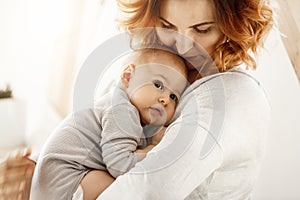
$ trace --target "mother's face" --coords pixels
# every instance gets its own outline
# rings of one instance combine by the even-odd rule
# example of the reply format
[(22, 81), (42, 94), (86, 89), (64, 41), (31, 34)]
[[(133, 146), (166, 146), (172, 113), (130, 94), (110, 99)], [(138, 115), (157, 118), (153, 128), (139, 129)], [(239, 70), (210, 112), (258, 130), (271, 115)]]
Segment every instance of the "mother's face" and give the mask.
[[(178, 53), (186, 58), (192, 58), (199, 54), (199, 50), (195, 44), (196, 43), (200, 45), (204, 48), (206, 52), (210, 54), (214, 51), (216, 47), (224, 38), (223, 34), (218, 27), (215, 21), (214, 15), (215, 11), (211, 0), (163, 0), (161, 4), (160, 11), (160, 23), (156, 26), (164, 29), (158, 29), (157, 32), (160, 39), (164, 44), (170, 47), (173, 47)], [(171, 31), (163, 31), (165, 29), (173, 30)]]

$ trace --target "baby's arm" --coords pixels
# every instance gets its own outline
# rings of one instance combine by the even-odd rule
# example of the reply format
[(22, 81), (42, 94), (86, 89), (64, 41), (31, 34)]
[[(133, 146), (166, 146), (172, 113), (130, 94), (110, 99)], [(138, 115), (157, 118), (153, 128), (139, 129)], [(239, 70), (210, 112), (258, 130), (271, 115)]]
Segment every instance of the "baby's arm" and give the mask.
[[(115, 178), (110, 175), (107, 171), (97, 170), (93, 170), (89, 172), (83, 177), (83, 178), (80, 184), (82, 188), (83, 192), (83, 200), (90, 200), (95, 199), (107, 188), (114, 182)], [(145, 158), (146, 154), (155, 146), (151, 144), (149, 145), (143, 149), (139, 149), (135, 151), (137, 153), (139, 161)]]
[(118, 105), (114, 106), (103, 111), (100, 109), (95, 108), (94, 112), (96, 116), (101, 116), (100, 123), (102, 127), (100, 147), (101, 147), (103, 160), (106, 166), (107, 171), (103, 171), (95, 169), (87, 173), (82, 179), (80, 184), (83, 191), (83, 200), (94, 199), (100, 194), (120, 175), (130, 170), (139, 160), (139, 155), (135, 151), (138, 145), (138, 142), (143, 135), (143, 130), (139, 122), (139, 118), (138, 113), (135, 113), (135, 108), (131, 106), (128, 101), (122, 102), (122, 98), (121, 101), (118, 101)]
[[(115, 178), (111, 176), (108, 172), (100, 170), (93, 170), (88, 173), (84, 177), (81, 182), (81, 186), (84, 192), (83, 193), (83, 199), (86, 200), (95, 199), (108, 187), (114, 182)], [(162, 127), (158, 132), (154, 134), (151, 140), (151, 144), (146, 147), (143, 149), (138, 149), (135, 151), (138, 155), (138, 157), (139, 161), (145, 158), (146, 154), (156, 145), (159, 143), (165, 133), (166, 127)]]

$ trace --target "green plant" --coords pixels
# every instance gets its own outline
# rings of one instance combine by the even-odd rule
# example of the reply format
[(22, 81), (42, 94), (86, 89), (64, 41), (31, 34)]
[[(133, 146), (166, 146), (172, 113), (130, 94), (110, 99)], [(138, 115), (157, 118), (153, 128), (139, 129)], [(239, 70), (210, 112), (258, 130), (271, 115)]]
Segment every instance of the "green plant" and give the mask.
[(9, 85), (7, 85), (5, 90), (0, 89), (0, 99), (3, 98), (12, 98), (12, 91)]

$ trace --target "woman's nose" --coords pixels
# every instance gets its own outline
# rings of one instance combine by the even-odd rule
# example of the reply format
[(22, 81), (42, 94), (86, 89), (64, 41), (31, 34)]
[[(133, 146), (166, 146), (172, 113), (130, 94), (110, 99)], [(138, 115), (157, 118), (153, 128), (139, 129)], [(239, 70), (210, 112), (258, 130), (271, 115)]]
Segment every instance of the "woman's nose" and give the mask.
[(177, 51), (180, 55), (182, 55), (186, 53), (193, 48), (194, 44), (193, 40), (186, 35), (182, 34), (180, 34), (178, 33), (177, 37), (175, 39), (175, 44)]

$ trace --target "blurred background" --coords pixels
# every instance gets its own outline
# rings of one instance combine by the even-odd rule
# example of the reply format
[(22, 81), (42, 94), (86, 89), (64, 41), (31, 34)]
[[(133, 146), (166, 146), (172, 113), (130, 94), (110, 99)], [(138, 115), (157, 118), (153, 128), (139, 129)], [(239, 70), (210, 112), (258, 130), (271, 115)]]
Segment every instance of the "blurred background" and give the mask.
[[(105, 40), (117, 33), (116, 24), (114, 21), (117, 9), (115, 1), (93, 0), (86, 1), (82, 0), (75, 1), (71, 0), (46, 0), (42, 1), (36, 0), (0, 0), (0, 88), (5, 89), (8, 83), (12, 90), (14, 98), (13, 102), (6, 99), (1, 100), (0, 108), (6, 107), (7, 112), (0, 110), (0, 119), (7, 118), (0, 122), (1, 143), (2, 147), (12, 148), (25, 142), (35, 150), (40, 148), (44, 140), (53, 129), (72, 109), (72, 102), (73, 88), (76, 77), (78, 71), (89, 54)], [(14, 129), (15, 135), (8, 135), (7, 129)], [(15, 126), (16, 122), (22, 122), (22, 126)], [(14, 112), (17, 112), (18, 120), (16, 120)], [(12, 120), (7, 120), (8, 116)], [(6, 136), (5, 140), (1, 139)], [(5, 116), (1, 115), (2, 112)], [(21, 118), (26, 115), (22, 120)]]
[[(118, 15), (115, 0), (62, 0), (0, 0), (0, 89), (5, 90), (8, 84), (12, 90), (14, 98), (0, 98), (0, 157), (4, 157), (6, 153), (24, 146), (29, 146), (35, 151), (39, 151), (45, 140), (61, 120), (71, 111), (73, 90), (76, 74), (89, 54), (104, 41), (118, 33), (114, 19)], [(300, 1), (294, 0), (273, 0), (280, 9), (278, 16), (280, 35), (278, 30), (274, 29), (267, 40), (266, 45), (257, 58), (259, 70), (251, 72), (260, 80), (267, 91), (272, 109), (272, 119), (270, 131), (268, 137), (267, 152), (255, 193), (254, 200), (292, 200), (300, 199), (299, 189), (300, 185), (300, 144), (300, 89), (298, 76), (300, 67), (299, 57), (300, 47), (300, 17), (296, 10), (300, 8)]]

